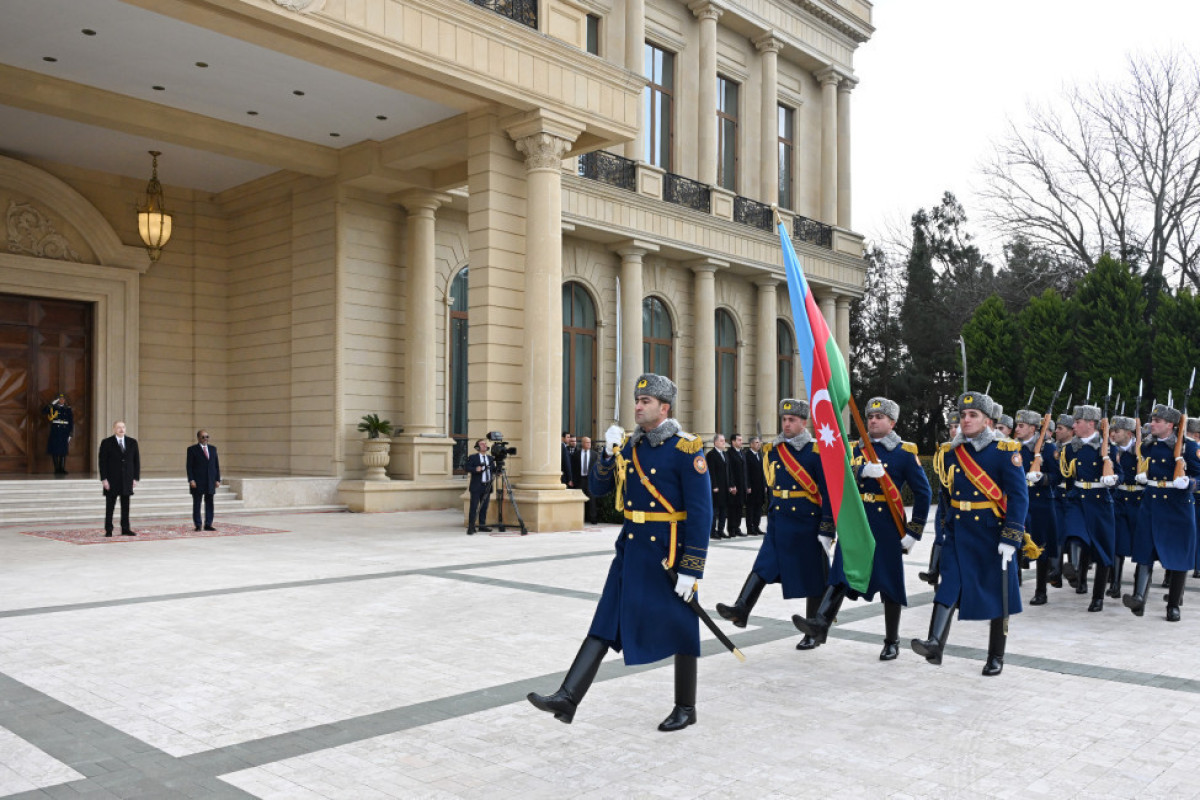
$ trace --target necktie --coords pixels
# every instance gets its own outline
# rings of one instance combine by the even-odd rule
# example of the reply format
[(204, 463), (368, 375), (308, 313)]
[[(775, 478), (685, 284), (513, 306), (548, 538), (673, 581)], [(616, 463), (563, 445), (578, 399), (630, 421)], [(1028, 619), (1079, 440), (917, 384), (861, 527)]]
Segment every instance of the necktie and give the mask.
[(123, 452), (125, 451), (125, 447), (123, 438), (119, 438), (121, 439), (118, 439), (118, 443), (121, 450)]
[(207, 447), (207, 445), (202, 445), (202, 449), (204, 454), (207, 460), (209, 457), (209, 453)]
[(582, 473), (586, 476), (588, 473), (588, 452), (584, 451), (581, 456), (582, 461), (581, 468)]
[(487, 483), (490, 479), (490, 462), (489, 464), (490, 459), (488, 457), (484, 457), (484, 469), (481, 479), (483, 483)]

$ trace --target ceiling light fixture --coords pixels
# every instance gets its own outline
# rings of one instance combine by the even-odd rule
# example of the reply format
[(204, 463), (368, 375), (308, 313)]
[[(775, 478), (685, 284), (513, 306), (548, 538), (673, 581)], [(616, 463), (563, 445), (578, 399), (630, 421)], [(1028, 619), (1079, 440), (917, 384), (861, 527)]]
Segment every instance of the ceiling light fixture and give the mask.
[(158, 151), (148, 151), (152, 156), (152, 176), (147, 186), (143, 205), (138, 205), (138, 225), (139, 233), (152, 262), (156, 262), (161, 254), (162, 249), (170, 240), (172, 233), (172, 216), (165, 210), (163, 190), (157, 176), (157, 157), (162, 154)]

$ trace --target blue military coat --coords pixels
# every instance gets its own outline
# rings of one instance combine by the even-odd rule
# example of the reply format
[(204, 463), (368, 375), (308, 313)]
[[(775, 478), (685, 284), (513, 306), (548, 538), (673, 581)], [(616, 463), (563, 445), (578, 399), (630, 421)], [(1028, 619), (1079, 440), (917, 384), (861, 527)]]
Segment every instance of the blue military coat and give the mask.
[[(1090, 549), (1094, 560), (1099, 564), (1110, 566), (1115, 563), (1116, 531), (1114, 505), (1110, 490), (1100, 483), (1103, 465), (1099, 447), (1086, 444), (1076, 436), (1059, 450), (1059, 469), (1068, 487), (1065, 496), (1063, 543), (1076, 539)], [(1119, 462), (1113, 459), (1113, 470), (1119, 485), (1123, 478)], [(1097, 433), (1094, 442), (1100, 442)]]
[[(888, 508), (879, 479), (858, 477), (857, 482), (875, 544), (871, 576), (867, 591), (862, 594), (848, 587), (847, 598), (873, 600), (877, 591), (886, 601), (907, 605), (904, 577), (903, 552), (900, 543), (900, 534)], [(917, 448), (914, 443), (901, 441), (898, 436), (891, 436), (874, 445), (876, 454), (899, 491), (908, 486), (914, 498), (912, 515), (906, 526), (907, 534), (919, 540), (927, 519), (933, 493), (917, 456)], [(845, 577), (841, 547), (835, 553), (829, 581), (831, 585), (849, 585)], [(853, 451), (853, 464), (859, 473), (866, 460), (861, 447), (856, 441)]]
[(1028, 491), (1017, 443), (1007, 439), (996, 439), (997, 434), (986, 431), (977, 438), (964, 444), (973, 459), (999, 487), (1006, 498), (1007, 512), (1002, 516), (998, 508), (974, 506), (987, 500), (963, 473), (955, 446), (963, 442), (960, 438), (943, 445), (940, 456), (944, 467), (943, 486), (947, 489), (946, 533), (941, 559), (941, 576), (934, 602), (948, 606), (959, 605), (959, 618), (965, 620), (990, 620), (1003, 616), (1002, 582), (1007, 577), (1010, 615), (1022, 611), (1015, 553), (1006, 570), (1002, 568), (998, 545), (1002, 540), (1019, 549), (1023, 543), (1028, 503)]
[[(671, 556), (679, 574), (703, 577), (712, 522), (711, 485), (699, 437), (680, 431), (653, 447), (645, 436), (634, 446), (627, 438), (618, 457), (602, 457), (589, 476), (592, 496), (604, 497), (620, 483), (625, 520), (615, 542), (616, 551), (588, 634), (604, 640), (624, 656), (625, 664), (633, 665), (653, 662), (677, 654), (700, 655), (699, 622), (693, 611), (674, 593), (674, 582), (664, 570), (663, 561)], [(654, 518), (669, 512), (662, 500), (687, 518), (676, 521), (673, 543), (671, 522)], [(649, 484), (654, 487), (661, 500), (641, 481), (634, 463), (634, 454)]]
[(1197, 451), (1197, 444), (1191, 440), (1185, 441), (1182, 456), (1185, 460), (1187, 476), (1193, 479), (1193, 484), (1186, 489), (1174, 489), (1170, 484), (1174, 477), (1175, 465), (1174, 447), (1176, 439), (1174, 435), (1163, 441), (1150, 436), (1141, 444), (1146, 476), (1150, 482), (1143, 494), (1133, 546), (1133, 560), (1139, 564), (1152, 564), (1155, 560), (1160, 561), (1165, 569), (1181, 571), (1194, 569), (1196, 561), (1196, 522), (1193, 494), (1196, 478), (1200, 476), (1200, 456)]
[(1115, 530), (1115, 552), (1118, 557), (1130, 557), (1132, 553), (1133, 541), (1140, 513), (1140, 505), (1144, 488), (1141, 484), (1136, 483), (1135, 478), (1139, 471), (1135, 444), (1131, 441), (1127, 450), (1114, 445), (1110, 446), (1110, 456), (1119, 464), (1123, 482), (1112, 488), (1114, 504)]
[(70, 407), (51, 404), (44, 406), (43, 413), (49, 423), (50, 428), (47, 444), (47, 455), (56, 456), (64, 456), (69, 454), (69, 441), (73, 434), (73, 411)]
[[(1034, 542), (1052, 556), (1059, 551), (1059, 540), (1058, 521), (1055, 505), (1055, 489), (1061, 482), (1061, 476), (1058, 469), (1056, 446), (1048, 440), (1043, 442), (1041, 471), (1043, 476), (1038, 483), (1028, 488), (1029, 504), (1026, 520), (1026, 530)], [(1023, 469), (1028, 474), (1035, 456), (1036, 436), (1031, 441), (1022, 443), (1020, 451)]]
[[(828, 571), (828, 557), (818, 538), (821, 533), (834, 537), (832, 513), (817, 444), (812, 440), (799, 450), (786, 441), (764, 446), (764, 471), (771, 500), (766, 533), (752, 570), (767, 583), (780, 582), (785, 599), (819, 596), (824, 592)], [(785, 467), (779, 452), (784, 447), (818, 485), (819, 499), (806, 494)]]

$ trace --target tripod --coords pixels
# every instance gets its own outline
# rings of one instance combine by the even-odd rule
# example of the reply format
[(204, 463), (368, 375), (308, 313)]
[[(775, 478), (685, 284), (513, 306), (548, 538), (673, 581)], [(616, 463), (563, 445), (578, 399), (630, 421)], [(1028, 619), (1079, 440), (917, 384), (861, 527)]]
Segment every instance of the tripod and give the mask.
[(506, 532), (506, 526), (503, 518), (504, 500), (506, 495), (511, 505), (520, 527), (522, 537), (527, 535), (528, 531), (520, 513), (504, 463), (500, 462), (496, 466), (496, 494), (498, 531)]

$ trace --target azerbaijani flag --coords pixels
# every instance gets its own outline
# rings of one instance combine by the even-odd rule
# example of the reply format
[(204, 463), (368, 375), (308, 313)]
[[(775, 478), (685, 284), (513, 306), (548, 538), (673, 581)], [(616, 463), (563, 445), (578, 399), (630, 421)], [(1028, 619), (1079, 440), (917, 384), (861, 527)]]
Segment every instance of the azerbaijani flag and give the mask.
[(850, 382), (843, 357), (806, 281), (790, 238), (783, 223), (779, 221), (778, 226), (802, 369), (809, 397), (810, 409), (843, 559), (843, 568), (849, 585), (857, 591), (866, 592), (870, 581), (875, 544), (850, 464), (850, 456), (841, 417), (850, 400)]

